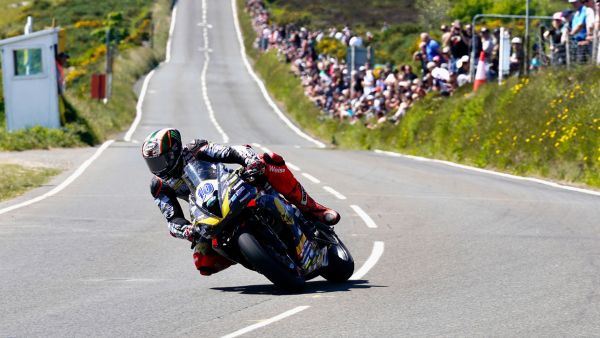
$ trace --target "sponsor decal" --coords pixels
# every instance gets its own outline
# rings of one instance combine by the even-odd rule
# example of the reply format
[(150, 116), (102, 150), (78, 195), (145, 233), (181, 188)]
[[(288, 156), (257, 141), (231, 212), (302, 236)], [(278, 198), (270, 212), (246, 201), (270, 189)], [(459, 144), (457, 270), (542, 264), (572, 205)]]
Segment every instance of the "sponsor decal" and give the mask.
[(281, 174), (285, 172), (285, 169), (283, 168), (278, 168), (271, 166), (268, 167), (270, 172)]
[(300, 185), (302, 197), (301, 200), (301, 204), (304, 206), (308, 205), (307, 204), (307, 194), (303, 187), (301, 186)]

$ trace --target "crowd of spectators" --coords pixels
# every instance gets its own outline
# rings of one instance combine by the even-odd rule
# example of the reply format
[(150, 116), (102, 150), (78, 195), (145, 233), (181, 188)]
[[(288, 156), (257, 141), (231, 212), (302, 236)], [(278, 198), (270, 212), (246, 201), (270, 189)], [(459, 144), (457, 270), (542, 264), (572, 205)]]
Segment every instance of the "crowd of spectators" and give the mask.
[[(500, 30), (489, 31), (485, 26), (473, 35), (471, 25), (456, 21), (449, 25), (441, 25), (440, 43), (425, 32), (420, 35), (419, 50), (413, 54), (413, 59), (420, 69), (414, 69), (409, 63), (395, 67), (389, 64), (373, 69), (369, 62), (352, 69), (343, 59), (317, 53), (317, 44), (324, 38), (334, 39), (346, 46), (369, 46), (374, 36), (368, 32), (364, 38), (356, 34), (347, 26), (340, 30), (334, 27), (327, 30), (312, 31), (296, 25), (279, 26), (270, 24), (269, 15), (263, 0), (246, 0), (246, 9), (251, 15), (257, 35), (256, 47), (262, 50), (275, 49), (284, 61), (289, 63), (293, 72), (300, 77), (306, 94), (324, 113), (335, 119), (346, 120), (352, 123), (361, 122), (371, 129), (383, 123), (397, 123), (407, 112), (414, 102), (434, 91), (442, 96), (450, 96), (457, 88), (470, 83), (470, 52), (477, 56), (485, 53), (487, 78), (494, 78), (498, 71)], [(578, 24), (576, 11), (557, 13), (552, 27), (544, 37), (551, 42), (554, 58), (559, 62), (561, 50), (565, 54), (557, 32), (564, 36), (565, 23), (572, 19), (570, 35), (578, 39), (582, 47), (588, 38), (589, 26)], [(511, 39), (510, 73), (518, 75), (523, 72), (525, 67), (523, 41), (519, 36)], [(568, 0), (574, 7), (594, 5), (598, 0)], [(530, 62), (532, 69), (539, 66), (534, 57)]]

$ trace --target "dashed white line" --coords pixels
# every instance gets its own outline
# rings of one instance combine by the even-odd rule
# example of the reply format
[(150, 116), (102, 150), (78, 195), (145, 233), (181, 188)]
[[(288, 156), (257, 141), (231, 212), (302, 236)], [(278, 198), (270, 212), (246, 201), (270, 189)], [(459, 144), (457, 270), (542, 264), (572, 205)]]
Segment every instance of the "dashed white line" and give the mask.
[(319, 184), (321, 181), (315, 177), (307, 173), (302, 173), (302, 176), (306, 177), (308, 179), (312, 182), (316, 184)]
[(362, 267), (351, 276), (349, 280), (358, 280), (364, 277), (369, 271), (378, 261), (382, 255), (384, 251), (384, 243), (380, 241), (375, 241), (373, 244), (373, 248), (371, 253), (369, 257)]
[(302, 170), (297, 166), (291, 163), (286, 161), (286, 165), (293, 170), (298, 171)]
[(142, 88), (136, 106), (136, 116), (129, 129), (124, 136), (124, 140), (128, 142), (131, 141), (132, 136), (140, 122), (142, 117), (143, 112), (142, 110), (143, 104), (147, 91), (149, 83), (154, 74), (155, 70), (154, 69), (148, 73), (143, 82)]
[(238, 11), (237, 10), (236, 0), (231, 0), (231, 4), (234, 18), (234, 24), (241, 53), (242, 59), (247, 71), (257, 84), (262, 94), (266, 101), (271, 107), (278, 117), (293, 131), (298, 135), (314, 144), (320, 148), (325, 148), (325, 144), (309, 136), (292, 123), (278, 107), (269, 94), (264, 84), (256, 74), (252, 68), (247, 58), (245, 47), (239, 23)]
[(459, 164), (447, 161), (426, 158), (387, 151), (379, 150), (374, 150), (375, 153), (381, 154), (393, 157), (397, 157), (410, 159), (423, 162), (427, 162), (443, 164), (449, 166), (458, 168), (502, 177), (517, 180), (533, 182), (560, 189), (593, 195), (600, 196), (600, 192), (586, 189), (579, 188), (563, 185), (548, 181), (535, 178), (518, 176), (474, 167)]
[[(208, 95), (207, 82), (206, 77), (209, 65), (210, 59), (209, 47), (208, 34), (208, 29), (207, 25), (203, 25), (203, 30), (204, 46), (205, 50), (204, 54), (205, 60), (203, 68), (201, 75), (201, 87), (204, 100), (207, 109), (209, 113), (209, 118), (217, 130), (221, 135), (224, 143), (229, 143), (229, 138), (223, 129), (217, 121), (215, 115), (210, 99)], [(202, 17), (203, 23), (207, 24), (207, 7), (206, 0), (202, 0)]]
[(234, 338), (257, 329), (268, 325), (288, 317), (298, 313), (310, 307), (311, 306), (299, 306), (295, 308), (290, 310), (268, 319), (264, 320), (260, 322), (246, 327), (227, 335), (226, 335), (221, 338)]
[(0, 210), (0, 215), (41, 201), (58, 193), (64, 189), (74, 181), (101, 155), (115, 140), (108, 140), (99, 147), (93, 155), (82, 164), (66, 179), (57, 186), (51, 190), (41, 195), (21, 203), (16, 204), (5, 208)]
[(172, 37), (174, 32), (176, 19), (177, 15), (177, 3), (176, 1), (172, 11), (171, 20), (168, 37), (166, 48), (166, 50), (165, 63), (169, 63), (171, 58)]
[(358, 206), (356, 205), (350, 205), (350, 206), (356, 213), (359, 217), (361, 217), (365, 224), (370, 228), (377, 228), (376, 224), (370, 216)]
[(332, 188), (328, 186), (324, 186), (323, 189), (327, 191), (333, 195), (337, 198), (341, 200), (346, 200), (347, 198), (343, 195)]

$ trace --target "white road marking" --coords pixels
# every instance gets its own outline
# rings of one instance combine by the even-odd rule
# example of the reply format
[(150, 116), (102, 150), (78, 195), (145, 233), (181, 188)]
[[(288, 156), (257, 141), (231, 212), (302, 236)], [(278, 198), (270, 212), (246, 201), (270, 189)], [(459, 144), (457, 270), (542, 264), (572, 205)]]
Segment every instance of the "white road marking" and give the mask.
[(324, 186), (323, 189), (334, 195), (336, 197), (341, 200), (346, 200), (347, 198), (343, 195), (332, 188), (328, 186)]
[(291, 163), (286, 161), (286, 165), (293, 170), (298, 171), (302, 170), (297, 166)]
[(2, 209), (0, 209), (0, 215), (38, 202), (43, 200), (56, 194), (64, 189), (74, 181), (101, 155), (115, 140), (108, 140), (101, 145), (92, 156), (88, 159), (82, 164), (66, 179), (54, 188), (51, 190), (41, 195), (21, 203), (16, 204)]
[(169, 63), (171, 58), (172, 37), (174, 32), (176, 20), (177, 12), (177, 3), (176, 1), (172, 11), (172, 12), (170, 25), (168, 38), (167, 42), (166, 49), (165, 63)]
[(533, 182), (556, 188), (582, 193), (598, 196), (600, 196), (600, 192), (586, 189), (573, 187), (535, 178), (518, 176), (484, 169), (469, 166), (446, 161), (402, 154), (388, 151), (378, 150), (377, 149), (373, 152), (380, 154), (395, 157), (405, 158), (423, 162), (429, 162), (443, 164), (449, 166), (458, 168), (502, 177), (516, 180)]
[(378, 241), (373, 242), (373, 248), (371, 254), (367, 260), (359, 270), (354, 272), (354, 273), (350, 278), (350, 280), (359, 280), (365, 276), (369, 271), (378, 261), (382, 255), (384, 251), (384, 242)]
[(311, 181), (316, 184), (319, 184), (321, 181), (313, 176), (307, 173), (302, 173), (302, 175)]
[(154, 74), (155, 70), (154, 69), (148, 73), (143, 82), (142, 88), (136, 106), (136, 116), (129, 129), (124, 136), (124, 140), (128, 142), (131, 141), (132, 136), (140, 122), (142, 117), (143, 112), (142, 109), (144, 100), (148, 89), (148, 85), (150, 81)]
[[(207, 109), (209, 113), (209, 117), (211, 121), (217, 130), (221, 135), (224, 143), (229, 143), (229, 138), (228, 136), (217, 121), (215, 115), (208, 93), (206, 77), (209, 65), (210, 59), (209, 47), (208, 34), (208, 29), (206, 25), (203, 28), (204, 47), (205, 49), (204, 53), (205, 59), (204, 66), (201, 75), (201, 87), (203, 96)], [(207, 23), (207, 7), (206, 0), (202, 0), (202, 17), (203, 23)]]
[(256, 74), (252, 68), (247, 58), (245, 47), (239, 23), (236, 0), (231, 0), (231, 4), (234, 18), (234, 24), (237, 35), (238, 42), (239, 42), (242, 59), (248, 72), (257, 84), (262, 94), (267, 102), (279, 118), (293, 131), (298, 135), (314, 144), (320, 148), (325, 148), (325, 144), (309, 136), (292, 123), (278, 107), (269, 94), (263, 82)]
[(274, 317), (267, 319), (255, 324), (251, 325), (239, 330), (227, 335), (226, 335), (221, 338), (230, 338), (237, 337), (244, 334), (265, 326), (266, 326), (283, 319), (298, 313), (310, 307), (311, 306), (299, 306), (295, 308), (280, 314)]
[(356, 213), (359, 217), (361, 217), (365, 224), (370, 228), (377, 228), (376, 224), (370, 216), (357, 205), (350, 205), (350, 206)]

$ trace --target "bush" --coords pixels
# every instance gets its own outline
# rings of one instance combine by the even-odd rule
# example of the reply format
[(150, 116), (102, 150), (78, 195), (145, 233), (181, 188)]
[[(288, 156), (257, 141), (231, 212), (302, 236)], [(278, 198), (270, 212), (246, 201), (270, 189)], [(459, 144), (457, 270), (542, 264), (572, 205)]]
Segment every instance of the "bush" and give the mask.
[(340, 41), (336, 39), (330, 38), (324, 38), (317, 44), (316, 49), (317, 53), (335, 57), (340, 60), (344, 60), (346, 58), (347, 48), (345, 44)]

